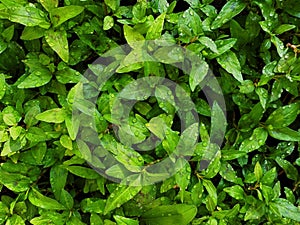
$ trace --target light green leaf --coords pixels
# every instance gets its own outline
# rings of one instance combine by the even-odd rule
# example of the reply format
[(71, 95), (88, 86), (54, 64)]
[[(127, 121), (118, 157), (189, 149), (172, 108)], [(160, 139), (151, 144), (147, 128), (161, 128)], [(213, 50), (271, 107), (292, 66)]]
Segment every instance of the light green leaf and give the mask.
[(13, 215), (6, 221), (5, 225), (14, 225), (16, 224), (21, 225), (25, 225), (25, 222), (21, 216), (15, 214)]
[(153, 117), (146, 125), (146, 126), (154, 135), (158, 137), (162, 140), (165, 138), (165, 134), (168, 127), (164, 119), (160, 117)]
[(278, 55), (281, 57), (283, 57), (288, 50), (289, 49), (285, 47), (283, 43), (277, 36), (274, 35), (270, 37), (272, 38), (270, 39), (271, 41), (275, 46), (277, 50)]
[(296, 181), (299, 179), (299, 174), (297, 169), (290, 162), (279, 157), (278, 157), (275, 159), (277, 163), (278, 163), (280, 167), (282, 167), (285, 172), (286, 176), (290, 179)]
[(7, 172), (1, 168), (0, 169), (0, 183), (7, 187), (9, 189), (15, 192), (23, 192), (28, 190), (30, 186), (31, 182), (31, 180), (27, 177), (18, 173), (11, 173)]
[(61, 192), (64, 188), (66, 184), (68, 173), (68, 171), (62, 166), (59, 165), (51, 167), (50, 174), (50, 182), (53, 194), (57, 200), (60, 200), (61, 194)]
[(103, 30), (107, 30), (111, 29), (114, 25), (114, 20), (112, 16), (105, 16), (104, 20), (103, 21)]
[(115, 220), (117, 223), (117, 225), (139, 225), (139, 221), (132, 219), (127, 218), (122, 216), (116, 215), (113, 216)]
[(217, 204), (217, 198), (218, 198), (217, 194), (217, 190), (213, 183), (209, 180), (205, 179), (203, 179), (203, 185), (207, 191), (213, 202), (214, 206), (213, 209)]
[(31, 72), (18, 86), (18, 88), (31, 88), (40, 87), (48, 83), (49, 83), (52, 78), (52, 74), (51, 73), (46, 67), (42, 66), (38, 69), (36, 69)]
[(56, 8), (52, 8), (50, 11), (50, 18), (54, 28), (57, 27), (66, 21), (80, 14), (84, 9), (84, 7), (75, 5), (70, 5), (72, 6), (67, 6)]
[(197, 213), (197, 209), (194, 205), (178, 204), (176, 205), (164, 205), (153, 208), (144, 213), (141, 218), (141, 221), (143, 221), (148, 225), (162, 225), (171, 224), (186, 225), (193, 220)]
[(69, 58), (69, 49), (67, 37), (67, 32), (64, 30), (58, 30), (50, 29), (45, 32), (45, 37), (46, 41), (51, 48), (55, 51), (64, 62), (68, 62)]
[(245, 198), (245, 196), (246, 196), (242, 187), (238, 185), (234, 185), (234, 186), (224, 188), (223, 190), (227, 193), (232, 197), (238, 200), (241, 200)]
[(39, 26), (43, 28), (47, 29), (50, 27), (50, 23), (47, 21), (45, 13), (41, 10), (35, 7), (31, 4), (32, 5), (28, 5), (9, 9), (8, 12), (9, 15), (7, 19), (11, 20), (10, 21), (22, 24), (26, 26)]
[(265, 88), (259, 87), (255, 89), (255, 91), (259, 98), (261, 105), (264, 108), (262, 109), (266, 109), (266, 106), (268, 102), (269, 98), (268, 92)]
[(215, 19), (211, 25), (211, 29), (216, 29), (220, 27), (227, 22), (244, 10), (245, 6), (246, 8), (246, 3), (242, 0), (230, 0), (223, 6), (219, 14)]
[(49, 210), (65, 210), (66, 208), (61, 204), (55, 200), (51, 198), (47, 197), (43, 195), (37, 190), (34, 188), (32, 188), (29, 193), (28, 198), (31, 203), (37, 207)]
[(5, 107), (2, 111), (2, 115), (3, 121), (6, 125), (10, 126), (14, 126), (18, 124), (18, 123), (22, 118), (17, 110), (15, 109), (11, 106), (9, 106)]
[(60, 108), (53, 108), (55, 109), (50, 109), (41, 113), (36, 116), (36, 119), (46, 122), (51, 123), (60, 123), (64, 122), (66, 115), (66, 113), (64, 109)]
[(241, 68), (240, 63), (236, 55), (236, 54), (229, 50), (223, 54), (217, 57), (217, 61), (227, 72), (232, 74), (234, 77), (234, 78), (240, 82), (244, 81), (241, 73)]
[(92, 169), (81, 166), (69, 166), (65, 168), (71, 173), (77, 176), (87, 179), (95, 179), (99, 178), (100, 175), (94, 170)]
[(5, 94), (6, 90), (6, 85), (5, 78), (4, 74), (0, 73), (0, 100), (2, 99)]
[(81, 210), (85, 213), (97, 213), (102, 214), (104, 210), (105, 206), (105, 204), (106, 200), (98, 198), (86, 198), (82, 200), (80, 204)]
[(40, 38), (44, 36), (46, 30), (43, 28), (37, 26), (31, 27), (26, 26), (24, 29), (20, 38), (22, 40), (34, 40)]
[(217, 53), (219, 53), (217, 47), (217, 46), (214, 41), (210, 38), (205, 36), (201, 36), (198, 40), (199, 42), (209, 48), (212, 52)]
[(142, 188), (141, 186), (131, 186), (119, 185), (109, 196), (107, 200), (106, 205), (104, 210), (104, 214), (106, 214), (114, 209), (119, 207), (134, 197)]
[(254, 169), (254, 173), (257, 181), (261, 181), (259, 180), (261, 179), (263, 175), (263, 171), (261, 166), (259, 162), (258, 161), (255, 165)]
[(48, 12), (52, 9), (58, 7), (59, 1), (60, 0), (39, 0), (39, 1)]
[(278, 198), (273, 202), (270, 203), (270, 207), (277, 209), (282, 216), (296, 221), (300, 222), (300, 209), (295, 206), (287, 200), (282, 198)]
[(205, 178), (210, 179), (216, 176), (220, 170), (221, 166), (221, 160), (220, 162), (221, 156), (221, 151), (218, 151), (211, 162), (210, 163), (208, 167), (205, 172)]
[(265, 214), (266, 210), (266, 206), (264, 202), (259, 201), (254, 205), (249, 207), (249, 208), (246, 212), (244, 219), (245, 221), (248, 220), (257, 220), (263, 216)]
[(207, 63), (203, 60), (200, 61), (192, 64), (192, 67), (189, 78), (189, 83), (192, 91), (194, 91), (197, 85), (199, 85), (203, 80), (207, 74), (209, 69), (209, 67)]
[(153, 40), (158, 39), (161, 35), (163, 28), (164, 24), (164, 20), (166, 15), (167, 14), (163, 13), (157, 17), (154, 21), (150, 27), (147, 32), (146, 39), (149, 40)]
[(300, 141), (300, 132), (295, 131), (287, 127), (279, 128), (273, 128), (272, 125), (269, 125), (267, 128), (270, 136), (276, 139), (286, 141)]
[(272, 112), (271, 114), (266, 121), (266, 125), (272, 125), (273, 128), (277, 128), (284, 127), (288, 126), (295, 121), (299, 112), (299, 103), (292, 103), (294, 104), (287, 105), (279, 108)]
[(255, 129), (250, 137), (244, 140), (241, 144), (239, 148), (240, 151), (250, 152), (255, 150), (259, 148), (260, 147), (265, 144), (265, 140), (266, 141), (268, 136), (268, 132), (263, 128), (260, 127)]
[(105, 4), (108, 6), (114, 11), (118, 9), (120, 5), (120, 0), (104, 0)]

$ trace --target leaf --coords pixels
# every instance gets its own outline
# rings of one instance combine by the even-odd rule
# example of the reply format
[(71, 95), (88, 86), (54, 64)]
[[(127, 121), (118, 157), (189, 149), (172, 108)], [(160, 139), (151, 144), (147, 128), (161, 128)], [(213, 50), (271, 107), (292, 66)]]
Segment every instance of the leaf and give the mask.
[(18, 88), (31, 88), (40, 87), (48, 83), (49, 83), (52, 78), (52, 75), (50, 71), (45, 67), (42, 66), (38, 69), (36, 69), (29, 74), (18, 86)]
[(284, 2), (284, 6), (286, 6), (282, 9), (285, 11), (289, 14), (298, 18), (300, 18), (300, 8), (299, 4), (296, 4), (298, 3), (292, 0), (285, 0)]
[(48, 12), (52, 9), (58, 7), (59, 1), (60, 0), (39, 0), (39, 1)]
[(273, 128), (272, 125), (269, 125), (267, 128), (270, 136), (276, 139), (286, 141), (300, 141), (300, 132), (295, 131), (287, 127), (279, 128)]
[(66, 115), (66, 113), (64, 109), (60, 108), (53, 108), (55, 109), (50, 109), (41, 113), (36, 116), (36, 119), (46, 122), (51, 123), (60, 123), (64, 122)]
[(141, 47), (141, 45), (145, 39), (143, 35), (142, 35), (137, 31), (133, 28), (125, 24), (123, 28), (124, 30), (124, 35), (127, 42), (133, 49), (140, 47)]
[(66, 184), (68, 173), (68, 172), (66, 169), (59, 165), (51, 167), (50, 174), (50, 182), (53, 194), (57, 200), (60, 200), (61, 196), (61, 192), (64, 188)]
[(193, 220), (197, 213), (197, 209), (196, 207), (192, 205), (181, 204), (177, 204), (175, 205), (164, 205), (153, 208), (149, 210), (145, 213), (142, 215), (141, 220), (145, 222), (145, 224), (150, 225), (162, 225), (171, 224), (186, 225)]
[(244, 140), (241, 144), (239, 148), (240, 151), (250, 152), (255, 150), (259, 148), (264, 145), (266, 141), (268, 136), (268, 133), (264, 128), (260, 127), (255, 129), (254, 130), (251, 136), (251, 137), (248, 138)]
[(280, 167), (284, 170), (287, 177), (292, 180), (297, 181), (299, 179), (299, 175), (298, 171), (290, 162), (279, 157), (276, 157), (275, 161), (278, 163)]
[(215, 143), (217, 144), (222, 142), (225, 135), (226, 128), (227, 124), (226, 117), (224, 111), (225, 109), (220, 106), (217, 101), (214, 101), (212, 106), (211, 117), (211, 125), (210, 138), (210, 142)]
[(242, 187), (238, 185), (234, 185), (234, 186), (224, 188), (223, 190), (227, 193), (232, 197), (238, 200), (241, 200), (245, 198), (245, 196), (246, 196)]
[(64, 62), (68, 62), (69, 58), (69, 49), (67, 37), (67, 32), (64, 30), (58, 30), (50, 29), (45, 32), (45, 37), (46, 41), (51, 48), (55, 51)]
[(22, 24), (26, 26), (31, 26), (31, 27), (35, 26), (39, 26), (42, 28), (48, 29), (50, 27), (50, 23), (47, 21), (45, 13), (41, 10), (33, 6), (33, 4), (31, 5), (21, 6), (8, 10), (9, 15), (7, 19), (11, 20), (10, 21)]
[(72, 5), (68, 6), (60, 7), (56, 8), (52, 8), (50, 11), (50, 18), (54, 28), (57, 27), (66, 21), (78, 15), (83, 12), (84, 8), (85, 7), (75, 5)]
[(71, 173), (77, 176), (87, 179), (95, 179), (99, 178), (99, 175), (95, 170), (81, 166), (69, 166), (65, 168)]
[(2, 99), (5, 94), (6, 90), (6, 85), (5, 78), (4, 74), (0, 73), (0, 100)]
[(265, 213), (266, 209), (265, 203), (260, 201), (259, 201), (254, 205), (249, 207), (249, 208), (246, 212), (244, 219), (245, 221), (248, 220), (257, 220), (262, 217)]
[(119, 185), (109, 196), (107, 200), (106, 205), (104, 211), (104, 215), (116, 208), (120, 207), (120, 206), (128, 201), (134, 197), (142, 188), (141, 186), (131, 186)]
[(300, 222), (300, 209), (295, 206), (287, 200), (282, 198), (279, 198), (274, 201), (270, 203), (270, 207), (277, 209), (282, 216), (296, 221)]
[(117, 223), (117, 225), (139, 225), (139, 222), (136, 220), (127, 218), (122, 216), (116, 215), (113, 216), (115, 220)]
[(40, 193), (37, 189), (33, 188), (32, 188), (29, 193), (28, 198), (31, 203), (37, 207), (49, 210), (65, 210), (65, 207), (55, 200), (51, 198), (45, 196)]
[(2, 111), (2, 118), (4, 123), (9, 126), (14, 126), (18, 124), (18, 123), (22, 118), (17, 110), (15, 109), (11, 106), (9, 106), (5, 107)]
[(241, 68), (240, 63), (237, 57), (236, 58), (236, 54), (229, 50), (230, 51), (228, 51), (217, 57), (217, 61), (227, 72), (232, 74), (236, 80), (237, 80), (240, 82), (244, 81), (241, 73)]
[(268, 92), (265, 88), (259, 87), (255, 89), (255, 91), (259, 98), (261, 105), (264, 108), (262, 109), (266, 109), (266, 106), (268, 102), (269, 98)]
[(103, 30), (107, 30), (111, 29), (114, 25), (114, 21), (113, 17), (109, 16), (107, 16), (104, 18), (103, 25)]
[(120, 0), (104, 0), (105, 4), (108, 6), (114, 11), (118, 9), (120, 5)]
[(213, 159), (210, 163), (208, 167), (205, 172), (205, 178), (210, 179), (214, 177), (219, 173), (221, 166), (221, 161), (220, 163), (221, 155), (221, 151), (218, 151), (215, 155)]
[(154, 40), (160, 38), (163, 29), (164, 23), (164, 22), (166, 14), (164, 13), (163, 13), (157, 17), (154, 21), (150, 27), (147, 32), (146, 39), (149, 40)]
[(192, 91), (194, 91), (197, 85), (199, 85), (203, 80), (207, 74), (209, 69), (209, 67), (207, 63), (203, 60), (201, 60), (192, 64), (192, 67), (189, 78), (189, 83)]
[(7, 187), (9, 189), (15, 192), (22, 192), (26, 191), (30, 188), (31, 180), (27, 177), (18, 173), (13, 173), (7, 172), (1, 168), (0, 169), (0, 183)]
[(46, 30), (40, 27), (36, 26), (32, 27), (25, 27), (20, 38), (20, 39), (25, 40), (34, 40), (40, 38), (44, 36)]
[(261, 166), (259, 162), (258, 161), (255, 165), (254, 169), (254, 173), (257, 181), (261, 181), (259, 180), (261, 179), (263, 175), (263, 171)]
[(199, 42), (209, 48), (212, 52), (217, 53), (219, 53), (217, 47), (217, 46), (214, 41), (210, 38), (205, 36), (201, 36), (198, 40)]
[(164, 119), (160, 117), (153, 117), (146, 125), (147, 128), (156, 136), (162, 140), (165, 138), (167, 129), (168, 127)]
[(244, 10), (245, 6), (246, 8), (246, 3), (242, 0), (230, 0), (223, 6), (219, 14), (212, 23), (211, 25), (211, 29), (216, 29), (220, 27), (227, 22)]
[(97, 213), (102, 214), (104, 210), (105, 206), (105, 202), (106, 200), (98, 198), (86, 198), (82, 200), (80, 204), (81, 210), (85, 213)]
[(291, 24), (281, 24), (280, 26), (275, 29), (274, 33), (278, 35), (279, 35), (288, 31), (292, 30), (292, 29), (296, 28), (296, 26)]
[(294, 104), (287, 105), (279, 108), (272, 112), (271, 114), (266, 121), (266, 125), (272, 125), (273, 128), (279, 128), (288, 126), (295, 121), (299, 112), (299, 103), (292, 103)]
[(203, 185), (207, 191), (209, 196), (210, 196), (213, 202), (214, 206), (214, 208), (213, 206), (214, 209), (217, 204), (217, 199), (218, 199), (216, 187), (214, 185), (210, 180), (204, 179), (203, 180)]

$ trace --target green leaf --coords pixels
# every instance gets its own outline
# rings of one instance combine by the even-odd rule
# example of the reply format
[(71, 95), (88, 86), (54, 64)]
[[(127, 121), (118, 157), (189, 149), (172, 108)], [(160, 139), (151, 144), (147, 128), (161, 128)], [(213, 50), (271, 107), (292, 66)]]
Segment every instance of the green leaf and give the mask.
[(227, 72), (232, 74), (236, 80), (237, 80), (240, 82), (244, 81), (241, 73), (241, 68), (240, 63), (235, 53), (229, 50), (218, 57), (217, 56), (217, 61)]
[(298, 171), (290, 162), (279, 157), (278, 157), (275, 159), (276, 161), (279, 165), (284, 170), (286, 175), (288, 178), (293, 180), (296, 181), (300, 178), (299, 177)]
[(245, 221), (250, 220), (257, 220), (262, 217), (265, 213), (266, 209), (265, 203), (260, 201), (258, 202), (254, 205), (249, 207), (249, 208), (246, 212), (244, 219)]
[(12, 106), (8, 106), (4, 108), (2, 112), (3, 120), (5, 124), (9, 126), (13, 126), (17, 125), (17, 124), (22, 118), (17, 110), (15, 110)]
[(270, 207), (277, 209), (282, 216), (296, 221), (300, 222), (300, 209), (295, 206), (287, 200), (282, 198), (278, 198), (273, 202), (270, 203)]
[(61, 196), (61, 192), (64, 188), (66, 184), (68, 173), (68, 171), (62, 166), (59, 165), (51, 167), (50, 174), (50, 182), (53, 194), (57, 200), (60, 200)]
[(203, 180), (203, 185), (207, 191), (209, 195), (210, 196), (212, 201), (214, 205), (215, 206), (213, 207), (214, 209), (217, 204), (217, 199), (218, 199), (216, 187), (214, 185), (210, 180), (204, 179)]
[(158, 137), (162, 140), (165, 138), (167, 129), (168, 127), (164, 119), (160, 117), (153, 117), (146, 125), (146, 126), (154, 135)]
[(259, 87), (255, 89), (255, 91), (259, 98), (261, 105), (264, 108), (262, 109), (266, 109), (266, 106), (268, 102), (269, 98), (268, 92), (265, 88)]
[(300, 7), (298, 3), (292, 0), (285, 0), (284, 3), (284, 5), (283, 10), (290, 14), (290, 15), (294, 16), (298, 18), (300, 18)]
[[(237, 176), (237, 173), (229, 163), (222, 162), (219, 174), (226, 180), (232, 182), (236, 184), (243, 185), (243, 182), (241, 178)], [(238, 151), (234, 150), (237, 152), (240, 152)], [(223, 150), (222, 153), (223, 155)]]
[(250, 152), (255, 150), (259, 148), (264, 145), (266, 140), (267, 140), (268, 134), (268, 133), (264, 128), (260, 127), (255, 129), (254, 130), (251, 136), (251, 137), (248, 138), (244, 140), (241, 144), (239, 148), (240, 151)]
[(81, 210), (85, 213), (97, 213), (102, 214), (104, 210), (105, 206), (105, 202), (106, 200), (98, 198), (86, 198), (82, 200), (80, 204), (81, 208)]
[(263, 171), (261, 166), (259, 162), (258, 161), (255, 165), (254, 169), (254, 173), (257, 181), (261, 181), (259, 180), (261, 179), (263, 175)]
[(48, 12), (52, 9), (58, 7), (59, 1), (60, 0), (39, 0), (39, 1)]
[(5, 94), (6, 90), (6, 85), (5, 78), (4, 74), (0, 73), (0, 100), (2, 99)]
[(195, 206), (191, 205), (182, 204), (178, 204), (176, 205), (164, 205), (153, 208), (149, 210), (145, 213), (142, 215), (141, 220), (145, 222), (145, 224), (150, 225), (162, 225), (171, 224), (186, 225), (193, 220), (197, 213), (197, 209)]
[(46, 122), (51, 123), (60, 123), (64, 122), (66, 115), (66, 113), (64, 109), (60, 108), (53, 108), (55, 109), (50, 109), (41, 113), (36, 116), (36, 119)]
[(212, 52), (217, 53), (218, 53), (217, 45), (215, 43), (211, 38), (205, 36), (201, 36), (198, 40), (199, 42), (209, 48)]
[(243, 200), (245, 197), (246, 196), (242, 187), (238, 185), (234, 185), (234, 186), (224, 188), (223, 190), (227, 193), (232, 197), (238, 200)]
[(48, 29), (50, 27), (50, 23), (47, 21), (45, 13), (41, 10), (35, 7), (34, 7), (32, 3), (31, 5), (21, 6), (15, 8), (15, 7), (12, 8), (8, 10), (8, 18), (10, 21), (22, 24), (26, 26), (39, 26), (42, 28)]
[(99, 178), (99, 175), (95, 170), (88, 168), (80, 166), (69, 166), (65, 168), (71, 173), (77, 176), (88, 179), (95, 179)]
[(113, 17), (109, 16), (107, 16), (104, 18), (103, 25), (103, 30), (107, 30), (111, 29), (114, 25), (114, 21)]
[(60, 201), (67, 209), (71, 210), (72, 209), (74, 205), (74, 201), (73, 197), (70, 193), (63, 189), (62, 188), (60, 197)]
[(57, 27), (66, 21), (78, 15), (83, 12), (84, 8), (85, 7), (74, 5), (70, 5), (72, 6), (67, 6), (55, 8), (52, 8), (50, 11), (50, 18), (54, 28)]
[(136, 48), (140, 47), (143, 42), (141, 42), (145, 40), (144, 36), (142, 35), (137, 31), (133, 28), (127, 25), (124, 25), (124, 35), (127, 42), (130, 46), (131, 47), (135, 49)]
[(205, 178), (210, 179), (214, 177), (219, 173), (221, 166), (221, 160), (220, 162), (221, 156), (221, 151), (218, 151), (211, 162), (210, 163), (208, 167), (205, 172)]
[(61, 204), (55, 200), (51, 198), (45, 196), (40, 193), (37, 189), (33, 188), (32, 188), (29, 193), (28, 198), (31, 203), (37, 207), (49, 210), (65, 210), (66, 208)]
[(107, 200), (104, 212), (105, 215), (109, 212), (116, 208), (120, 207), (121, 205), (125, 203), (131, 199), (137, 194), (139, 193), (139, 191), (143, 188), (140, 186), (131, 186), (119, 185), (109, 196)]
[(267, 128), (270, 136), (276, 139), (286, 141), (300, 141), (300, 132), (295, 131), (287, 127), (279, 128), (273, 128), (272, 125), (269, 125)]
[(42, 66), (38, 69), (36, 69), (29, 74), (18, 86), (18, 88), (31, 88), (40, 87), (48, 83), (49, 83), (52, 78), (52, 75), (50, 71), (45, 67)]
[(209, 69), (209, 67), (207, 63), (203, 60), (200, 61), (192, 64), (192, 67), (189, 78), (189, 83), (192, 91), (194, 91), (197, 85), (199, 85), (203, 80), (207, 74)]
[(113, 216), (115, 220), (117, 223), (117, 225), (139, 225), (139, 222), (136, 220), (127, 218), (122, 216), (116, 215)]
[(261, 183), (266, 185), (270, 186), (274, 183), (274, 179), (275, 180), (277, 176), (277, 172), (276, 167), (275, 167), (271, 169), (266, 172), (263, 176), (261, 180)]
[(15, 192), (23, 192), (28, 190), (30, 186), (31, 182), (31, 180), (27, 177), (18, 173), (13, 173), (7, 172), (1, 168), (0, 169), (0, 183), (7, 187), (9, 189)]
[(114, 11), (118, 9), (120, 5), (120, 0), (104, 0), (105, 4), (108, 6)]
[(281, 24), (280, 26), (275, 29), (274, 33), (278, 35), (282, 34), (283, 33), (291, 30), (295, 28), (296, 28), (296, 26), (291, 24)]
[(242, 0), (230, 0), (223, 6), (219, 14), (215, 19), (211, 25), (211, 29), (216, 29), (220, 27), (227, 22), (244, 10), (245, 6), (246, 8), (246, 3)]
[(157, 17), (154, 21), (150, 27), (147, 32), (146, 39), (149, 40), (154, 40), (160, 38), (163, 29), (164, 23), (164, 22), (166, 14), (164, 13), (163, 13)]
[(266, 121), (266, 125), (272, 125), (273, 128), (279, 128), (288, 126), (295, 121), (299, 112), (299, 103), (292, 103), (294, 104), (287, 105), (279, 108), (272, 112), (271, 114)]
[(21, 225), (25, 225), (25, 222), (21, 216), (14, 214), (16, 215), (13, 215), (9, 218), (8, 219), (5, 224), (8, 225), (12, 225), (16, 224)]
[(68, 62), (69, 58), (69, 49), (67, 37), (67, 32), (64, 30), (58, 30), (50, 29), (45, 32), (45, 37), (46, 41), (51, 48), (55, 51), (64, 62)]
[(44, 36), (46, 30), (40, 27), (36, 26), (32, 27), (25, 27), (20, 38), (22, 40), (34, 40), (40, 38)]

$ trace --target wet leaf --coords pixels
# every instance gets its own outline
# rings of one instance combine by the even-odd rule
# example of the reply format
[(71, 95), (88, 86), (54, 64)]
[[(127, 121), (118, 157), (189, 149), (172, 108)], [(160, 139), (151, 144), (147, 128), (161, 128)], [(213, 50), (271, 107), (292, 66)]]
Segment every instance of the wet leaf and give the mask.
[(50, 11), (50, 18), (54, 28), (57, 27), (66, 21), (78, 15), (83, 12), (84, 8), (82, 6), (72, 5), (71, 6), (67, 6), (55, 8), (52, 8)]
[(50, 123), (60, 123), (64, 122), (66, 114), (65, 110), (61, 108), (53, 108), (55, 109), (50, 109), (41, 113), (36, 116), (36, 119)]
[(65, 30), (58, 30), (50, 29), (45, 32), (45, 38), (48, 44), (59, 56), (64, 62), (68, 62), (69, 58), (69, 47), (67, 38), (67, 34)]

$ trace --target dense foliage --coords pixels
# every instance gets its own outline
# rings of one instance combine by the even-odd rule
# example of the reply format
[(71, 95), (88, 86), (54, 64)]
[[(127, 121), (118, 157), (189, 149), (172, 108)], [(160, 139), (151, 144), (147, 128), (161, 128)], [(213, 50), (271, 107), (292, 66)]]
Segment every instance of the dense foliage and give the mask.
[[(0, 224), (14, 225), (31, 224), (35, 225), (54, 224), (132, 225), (143, 224), (167, 225), (206, 224), (216, 225), (235, 224), (299, 224), (300, 220), (300, 155), (299, 93), (300, 69), (299, 49), (300, 5), (297, 0), (141, 0), (135, 1), (103, 0), (0, 0), (0, 163)], [(121, 181), (127, 177), (127, 171), (135, 172), (134, 166), (152, 165), (169, 156), (174, 150), (182, 135), (189, 136), (190, 129), (185, 133), (180, 131), (180, 122), (174, 106), (170, 102), (170, 96), (161, 96), (168, 86), (160, 86), (151, 97), (141, 98), (130, 111), (128, 121), (134, 137), (127, 143), (138, 145), (150, 137), (157, 143), (150, 151), (138, 152), (117, 140), (123, 135), (113, 126), (112, 107), (118, 93), (130, 83), (139, 78), (156, 76), (169, 79), (186, 91), (194, 103), (199, 121), (199, 139), (192, 147), (193, 152), (188, 159), (181, 157), (182, 165), (175, 175), (154, 184), (144, 186), (119, 184), (108, 179), (93, 170), (101, 161), (88, 165), (90, 148), (87, 143), (93, 143), (88, 124), (80, 130), (78, 121), (74, 119), (74, 101), (82, 113), (95, 117), (95, 125), (99, 138), (119, 163), (104, 171), (108, 176), (116, 177)], [(88, 101), (78, 102), (76, 93), (92, 94), (82, 86), (83, 75), (88, 68), (98, 77), (103, 73), (103, 67), (91, 63), (108, 51), (128, 43), (133, 50), (139, 47), (135, 43), (158, 39), (183, 47), (178, 49), (167, 46), (152, 50), (158, 61), (125, 64), (136, 54), (115, 55), (115, 60), (106, 62), (107, 66), (113, 65), (118, 58), (123, 66), (116, 68), (115, 73), (97, 95), (89, 96), (95, 99), (96, 107)], [(216, 104), (211, 105), (201, 88), (209, 68), (219, 82), (226, 104), (227, 126), (224, 125), (224, 106)], [(184, 71), (184, 49), (195, 53), (203, 61), (198, 70)], [(211, 141), (212, 132), (223, 128), (227, 130), (220, 148)], [(199, 162), (204, 158), (211, 160), (213, 155), (206, 155), (207, 149), (213, 149), (214, 157), (207, 168)], [(128, 95), (138, 99), (142, 93), (127, 88)], [(160, 54), (169, 53), (171, 57), (159, 59)], [(98, 157), (105, 161), (106, 155), (100, 152)], [(192, 144), (182, 141), (183, 147)], [(158, 177), (162, 174), (151, 174)]]

